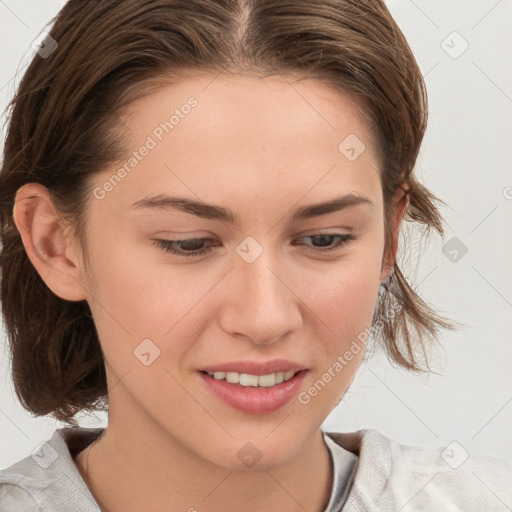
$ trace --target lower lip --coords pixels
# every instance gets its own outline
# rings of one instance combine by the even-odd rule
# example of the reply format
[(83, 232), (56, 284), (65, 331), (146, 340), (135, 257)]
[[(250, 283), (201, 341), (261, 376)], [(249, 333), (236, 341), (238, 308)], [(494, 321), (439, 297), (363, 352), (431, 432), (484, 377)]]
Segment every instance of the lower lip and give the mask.
[(269, 413), (277, 410), (283, 406), (293, 398), (306, 374), (308, 370), (302, 370), (289, 380), (271, 387), (260, 387), (242, 386), (238, 384), (233, 384), (223, 380), (217, 380), (205, 373), (199, 372), (201, 378), (212, 392), (223, 402), (244, 413), (257, 415)]

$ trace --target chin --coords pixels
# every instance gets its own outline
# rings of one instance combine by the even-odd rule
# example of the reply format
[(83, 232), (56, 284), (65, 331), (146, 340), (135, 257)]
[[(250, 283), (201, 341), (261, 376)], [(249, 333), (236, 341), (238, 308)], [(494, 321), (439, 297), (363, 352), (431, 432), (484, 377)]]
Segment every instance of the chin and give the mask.
[(304, 436), (303, 444), (301, 442), (302, 436), (298, 436), (282, 425), (280, 435), (276, 432), (270, 434), (260, 431), (259, 435), (245, 435), (241, 434), (223, 443), (212, 441), (217, 446), (214, 451), (210, 450), (202, 456), (217, 466), (234, 471), (262, 471), (274, 469), (285, 465), (295, 458), (301, 450), (305, 447), (309, 440)]

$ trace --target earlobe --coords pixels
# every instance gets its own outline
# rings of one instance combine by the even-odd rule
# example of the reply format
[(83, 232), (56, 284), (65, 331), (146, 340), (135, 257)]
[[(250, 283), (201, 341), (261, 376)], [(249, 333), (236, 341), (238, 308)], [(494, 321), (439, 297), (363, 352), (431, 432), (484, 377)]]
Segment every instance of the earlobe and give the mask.
[(385, 247), (383, 261), (381, 271), (380, 280), (383, 281), (389, 277), (393, 273), (398, 247), (398, 242), (401, 222), (410, 200), (407, 185), (403, 188), (399, 188), (393, 201), (394, 207), (394, 214), (390, 221), (391, 238), (390, 243), (390, 247)]
[(32, 264), (48, 287), (58, 296), (66, 300), (75, 301), (83, 300), (87, 298), (86, 290), (83, 283), (82, 272), (77, 252), (70, 244), (65, 234), (65, 224), (55, 209), (50, 193), (45, 186), (35, 183), (28, 183), (17, 190), (13, 212), (13, 219), (20, 234), (26, 252)]

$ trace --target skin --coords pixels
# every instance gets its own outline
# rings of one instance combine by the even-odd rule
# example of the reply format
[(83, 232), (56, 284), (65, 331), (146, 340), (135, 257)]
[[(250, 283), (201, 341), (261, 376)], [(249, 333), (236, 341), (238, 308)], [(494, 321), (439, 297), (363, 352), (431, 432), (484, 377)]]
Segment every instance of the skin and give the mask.
[[(291, 77), (197, 76), (164, 87), (130, 104), (123, 119), (131, 134), (128, 155), (141, 146), (155, 127), (192, 95), (199, 103), (103, 200), (91, 196), (88, 223), (88, 275), (69, 226), (58, 217), (46, 188), (32, 183), (18, 189), (14, 217), (32, 263), (53, 293), (68, 300), (88, 300), (105, 357), (110, 403), (108, 429), (89, 452), (87, 476), (83, 469), (85, 450), (74, 461), (103, 510), (242, 510), (323, 511), (333, 486), (330, 462), (319, 427), (347, 390), (361, 362), (363, 349), (306, 405), (295, 399), (276, 411), (258, 416), (243, 413), (219, 401), (204, 385), (196, 371), (209, 364), (237, 360), (265, 360), (281, 358), (299, 362), (309, 369), (298, 392), (309, 389), (371, 324), (380, 282), (387, 277), (396, 255), (398, 231), (407, 200), (400, 190), (394, 201), (392, 250), (385, 250), (382, 190), (373, 139), (360, 115), (360, 106), (351, 98), (312, 78), (294, 82)], [(226, 207), (241, 216), (238, 226), (173, 210), (134, 211), (130, 205), (148, 195), (161, 192)], [(365, 196), (373, 202), (292, 223), (292, 211), (301, 206), (318, 203), (349, 192)], [(211, 237), (218, 243), (202, 256), (176, 256), (155, 245), (152, 239), (181, 239)], [(325, 232), (354, 235), (356, 239), (332, 251), (314, 252), (323, 242), (306, 237)], [(337, 149), (348, 134), (356, 134), (367, 148), (352, 162)], [(146, 337), (160, 349), (160, 355), (147, 367), (133, 353)], [(248, 264), (235, 250), (250, 235), (264, 250), (256, 260)], [(249, 440), (261, 453), (260, 461), (248, 469), (236, 455)], [(96, 173), (90, 182), (101, 187), (120, 165)]]

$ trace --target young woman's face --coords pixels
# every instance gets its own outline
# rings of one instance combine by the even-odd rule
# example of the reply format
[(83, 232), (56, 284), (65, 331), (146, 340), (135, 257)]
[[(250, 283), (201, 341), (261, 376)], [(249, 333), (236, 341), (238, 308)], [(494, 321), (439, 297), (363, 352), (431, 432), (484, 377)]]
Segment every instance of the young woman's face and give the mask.
[[(323, 83), (310, 79), (295, 82), (278, 77), (267, 78), (198, 76), (161, 89), (131, 104), (123, 120), (130, 131), (130, 149), (124, 162), (94, 176), (88, 228), (89, 282), (88, 299), (106, 360), (111, 422), (150, 423), (202, 458), (224, 467), (242, 468), (247, 455), (267, 467), (285, 462), (301, 450), (347, 390), (361, 361), (381, 279), (385, 279), (383, 201), (377, 161), (368, 129), (358, 117), (358, 106)], [(243, 383), (264, 385), (250, 388), (207, 376), (215, 370), (234, 380), (241, 373)], [(291, 376), (282, 372), (303, 370), (286, 383), (271, 384)], [(339, 201), (332, 207), (312, 206)]]

